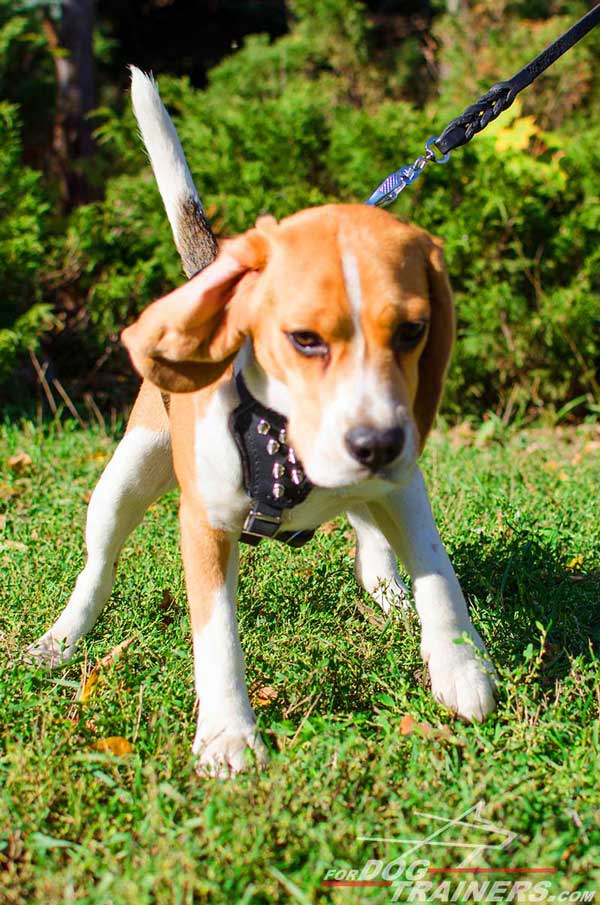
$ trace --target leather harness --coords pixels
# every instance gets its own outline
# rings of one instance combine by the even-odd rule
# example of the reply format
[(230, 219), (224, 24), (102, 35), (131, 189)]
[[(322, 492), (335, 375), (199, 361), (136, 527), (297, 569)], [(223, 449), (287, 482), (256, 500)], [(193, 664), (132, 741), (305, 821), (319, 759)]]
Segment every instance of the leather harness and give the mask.
[(290, 531), (279, 531), (284, 510), (292, 508), (305, 500), (314, 486), (305, 475), (303, 467), (288, 439), (287, 432), (287, 420), (279, 413), (265, 406), (251, 394), (242, 376), (239, 372), (235, 378), (240, 403), (230, 416), (230, 427), (241, 457), (245, 489), (252, 501), (251, 509), (245, 521), (241, 537), (244, 544), (257, 545), (263, 538), (273, 538), (294, 547), (301, 547), (314, 536), (314, 530)]

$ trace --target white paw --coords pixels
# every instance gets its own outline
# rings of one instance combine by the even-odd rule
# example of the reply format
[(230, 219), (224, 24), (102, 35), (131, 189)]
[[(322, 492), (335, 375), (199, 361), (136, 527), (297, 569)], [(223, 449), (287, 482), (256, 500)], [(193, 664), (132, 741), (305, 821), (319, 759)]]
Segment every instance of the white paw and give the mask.
[(193, 753), (198, 756), (196, 770), (199, 774), (224, 779), (244, 771), (265, 767), (268, 762), (267, 750), (254, 724), (250, 722), (241, 722), (234, 720), (226, 724), (222, 721), (213, 721), (200, 719), (192, 749)]
[(473, 631), (473, 644), (469, 643), (456, 644), (448, 634), (422, 639), (421, 650), (424, 662), (428, 665), (433, 697), (440, 703), (467, 721), (482, 721), (496, 708), (496, 687), (494, 679), (495, 671), (491, 663), (487, 660), (485, 648), (479, 636)]
[(53, 669), (68, 663), (72, 658), (76, 649), (76, 643), (67, 644), (66, 640), (59, 640), (52, 635), (51, 632), (48, 632), (27, 648), (24, 656), (26, 661), (40, 666), (47, 669)]

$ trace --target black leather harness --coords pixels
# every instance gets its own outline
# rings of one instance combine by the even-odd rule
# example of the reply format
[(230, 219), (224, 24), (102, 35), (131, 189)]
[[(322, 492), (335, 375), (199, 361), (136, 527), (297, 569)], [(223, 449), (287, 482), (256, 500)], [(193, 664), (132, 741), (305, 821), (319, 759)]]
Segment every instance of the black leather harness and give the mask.
[(235, 377), (240, 403), (230, 416), (230, 427), (241, 456), (245, 489), (252, 501), (250, 512), (244, 524), (241, 541), (254, 546), (265, 538), (273, 538), (294, 547), (300, 547), (313, 537), (314, 530), (283, 532), (279, 531), (284, 510), (292, 508), (306, 499), (313, 486), (304, 473), (303, 467), (289, 443), (287, 433), (287, 421), (282, 415), (260, 403), (250, 392), (239, 372)]

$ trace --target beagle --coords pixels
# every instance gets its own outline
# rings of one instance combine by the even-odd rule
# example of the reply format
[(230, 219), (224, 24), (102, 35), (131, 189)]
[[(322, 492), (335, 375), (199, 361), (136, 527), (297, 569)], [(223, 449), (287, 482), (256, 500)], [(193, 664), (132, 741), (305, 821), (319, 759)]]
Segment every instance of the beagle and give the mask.
[(180, 516), (181, 546), (191, 618), (199, 715), (193, 747), (199, 770), (222, 776), (244, 769), (250, 748), (258, 765), (267, 759), (249, 700), (236, 619), (238, 542), (274, 537), (299, 546), (318, 525), (345, 512), (357, 535), (356, 576), (385, 611), (402, 600), (402, 585), (395, 567), (399, 556), (412, 579), (415, 606), (422, 625), (421, 653), (428, 667), (434, 698), (466, 720), (483, 720), (495, 707), (495, 683), (483, 642), (472, 625), (461, 589), (438, 533), (417, 461), (437, 412), (454, 337), (453, 305), (440, 245), (423, 230), (401, 223), (381, 209), (360, 205), (329, 205), (301, 211), (281, 221), (262, 216), (253, 228), (217, 249), (172, 123), (150, 78), (133, 68), (131, 97), (189, 282), (149, 306), (123, 334), (124, 343), (144, 380), (123, 438), (90, 499), (86, 531), (87, 561), (66, 607), (49, 631), (29, 649), (33, 657), (52, 666), (71, 658), (79, 639), (91, 629), (110, 595), (120, 548), (152, 502), (177, 482), (181, 490)]

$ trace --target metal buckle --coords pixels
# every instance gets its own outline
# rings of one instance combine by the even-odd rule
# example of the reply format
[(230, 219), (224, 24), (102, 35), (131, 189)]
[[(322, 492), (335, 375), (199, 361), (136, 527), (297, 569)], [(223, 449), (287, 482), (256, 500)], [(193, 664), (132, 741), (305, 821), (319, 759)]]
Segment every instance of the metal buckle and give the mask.
[(280, 527), (281, 523), (281, 516), (274, 516), (262, 513), (256, 510), (252, 509), (249, 513), (244, 523), (243, 532), (258, 537), (272, 538), (276, 534)]

